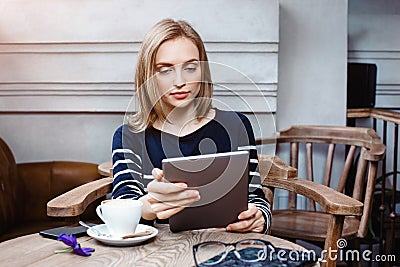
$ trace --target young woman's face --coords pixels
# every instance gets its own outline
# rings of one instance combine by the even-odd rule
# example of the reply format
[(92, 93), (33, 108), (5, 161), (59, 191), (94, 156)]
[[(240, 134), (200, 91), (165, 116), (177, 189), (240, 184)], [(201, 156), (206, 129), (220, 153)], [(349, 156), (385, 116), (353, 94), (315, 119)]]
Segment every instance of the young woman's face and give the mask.
[(177, 38), (164, 42), (158, 49), (156, 56), (156, 77), (158, 86), (162, 97), (161, 99), (170, 111), (176, 107), (187, 107), (197, 95), (200, 89), (201, 73), (201, 69), (198, 49), (192, 41), (186, 38)]

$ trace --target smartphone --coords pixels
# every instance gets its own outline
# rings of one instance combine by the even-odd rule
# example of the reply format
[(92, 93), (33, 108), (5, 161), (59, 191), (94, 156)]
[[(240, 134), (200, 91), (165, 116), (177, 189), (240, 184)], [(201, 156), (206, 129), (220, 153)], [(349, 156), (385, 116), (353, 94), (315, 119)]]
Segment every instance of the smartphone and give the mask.
[[(86, 235), (87, 228), (83, 226), (69, 227), (71, 226), (63, 226), (65, 227), (60, 227), (44, 230), (39, 232), (40, 235), (44, 237), (53, 239), (57, 239), (59, 235), (64, 234), (74, 235), (74, 236), (78, 237)], [(93, 226), (97, 225), (89, 223), (88, 225)]]

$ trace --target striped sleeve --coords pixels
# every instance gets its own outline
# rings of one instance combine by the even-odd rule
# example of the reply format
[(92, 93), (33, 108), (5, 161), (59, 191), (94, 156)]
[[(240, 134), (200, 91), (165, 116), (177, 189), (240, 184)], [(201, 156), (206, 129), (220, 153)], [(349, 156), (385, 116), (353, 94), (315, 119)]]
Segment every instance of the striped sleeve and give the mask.
[(258, 157), (257, 148), (255, 142), (254, 134), (250, 122), (247, 117), (243, 115), (241, 116), (243, 125), (245, 126), (246, 132), (241, 135), (240, 140), (241, 144), (239, 145), (238, 150), (245, 150), (249, 151), (250, 158), (249, 161), (249, 189), (248, 202), (253, 204), (262, 212), (265, 222), (263, 233), (267, 233), (271, 225), (272, 216), (270, 204), (265, 198), (262, 188), (260, 175), (258, 165)]
[(123, 138), (128, 138), (123, 135), (123, 126), (120, 126), (115, 133), (113, 137), (112, 151), (113, 171), (113, 176), (114, 178), (113, 183), (112, 198), (123, 198), (138, 199), (146, 193), (143, 184), (142, 161), (141, 156), (136, 151), (140, 151), (140, 147), (133, 145), (128, 148), (124, 146)]
[[(254, 193), (249, 193), (249, 203), (253, 204), (262, 212), (265, 222), (263, 233), (267, 233), (270, 228), (272, 219), (272, 215), (271, 211), (270, 204), (265, 198), (262, 189), (258, 189), (254, 191), (252, 192)], [(257, 192), (260, 191), (262, 192)]]

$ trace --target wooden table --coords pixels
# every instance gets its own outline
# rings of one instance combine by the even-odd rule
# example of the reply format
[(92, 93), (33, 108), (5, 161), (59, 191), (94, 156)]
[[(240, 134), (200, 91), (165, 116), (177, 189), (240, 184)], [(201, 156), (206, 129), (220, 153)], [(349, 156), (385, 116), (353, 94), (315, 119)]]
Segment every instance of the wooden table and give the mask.
[(243, 239), (252, 238), (267, 240), (277, 247), (282, 247), (300, 250), (304, 250), (304, 248), (285, 240), (266, 235), (254, 233), (238, 234), (240, 233), (229, 233), (222, 229), (213, 229), (189, 231), (177, 233), (173, 233), (169, 231), (169, 225), (155, 225), (159, 230), (158, 234), (155, 238), (137, 246), (125, 247), (114, 247), (105, 245), (87, 236), (79, 238), (78, 241), (83, 247), (90, 247), (95, 248), (95, 252), (91, 256), (87, 257), (80, 256), (70, 252), (58, 254), (53, 252), (67, 247), (60, 241), (44, 238), (37, 234), (33, 234), (17, 238), (0, 243), (0, 266), (43, 266), (47, 267), (54, 266), (167, 266), (194, 266), (194, 262), (192, 250), (192, 246), (198, 243), (206, 241), (217, 240), (227, 243), (238, 241)]

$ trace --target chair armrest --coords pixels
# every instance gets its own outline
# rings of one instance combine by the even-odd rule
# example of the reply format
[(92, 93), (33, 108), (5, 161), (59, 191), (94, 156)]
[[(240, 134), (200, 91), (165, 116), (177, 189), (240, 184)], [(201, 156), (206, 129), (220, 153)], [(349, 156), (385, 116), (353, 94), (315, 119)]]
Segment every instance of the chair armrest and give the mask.
[(305, 179), (301, 179), (297, 177), (297, 169), (288, 165), (277, 156), (265, 155), (258, 155), (261, 182), (264, 187), (278, 188), (297, 193), (313, 200), (321, 205), (324, 210), (328, 213), (336, 215), (353, 215), (358, 216), (362, 214), (363, 203), (328, 187)]
[(113, 176), (112, 169), (113, 171), (112, 165), (113, 167), (112, 161), (108, 161), (103, 163), (102, 163), (98, 165), (98, 170), (101, 175), (107, 177), (111, 177)]
[[(284, 162), (277, 156), (258, 154), (258, 161), (261, 183), (263, 183), (263, 180), (267, 177), (275, 177), (280, 178), (291, 179), (297, 176), (297, 169), (288, 165)], [(273, 188), (263, 187), (263, 190), (265, 197), (272, 207), (274, 198), (274, 192)]]
[(88, 205), (97, 199), (104, 196), (112, 190), (112, 178), (103, 178), (82, 185), (71, 190), (53, 199), (47, 203), (47, 215), (54, 217), (72, 217), (81, 215), (84, 212)]
[(280, 178), (272, 178), (268, 177), (262, 182), (263, 186), (271, 187), (283, 189), (302, 195), (313, 200), (321, 205), (324, 210), (328, 213), (335, 215), (343, 215), (347, 216), (351, 215), (358, 216), (362, 215), (363, 203), (346, 195), (341, 193), (321, 184), (316, 183), (305, 179), (295, 178), (289, 180)]
[(297, 177), (297, 169), (289, 165), (284, 162), (277, 156), (259, 154), (258, 156), (260, 176), (261, 178), (261, 183), (268, 175), (268, 178), (282, 178), (289, 179)]

